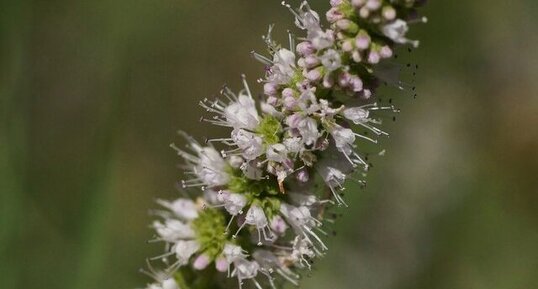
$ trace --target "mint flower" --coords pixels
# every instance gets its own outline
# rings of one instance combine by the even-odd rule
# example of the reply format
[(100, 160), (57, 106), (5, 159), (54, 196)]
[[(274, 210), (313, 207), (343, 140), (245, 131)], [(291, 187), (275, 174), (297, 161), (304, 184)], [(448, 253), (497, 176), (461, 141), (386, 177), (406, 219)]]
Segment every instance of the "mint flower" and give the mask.
[(237, 93), (224, 86), (216, 100), (203, 99), (199, 104), (209, 115), (201, 118), (206, 122), (227, 128), (227, 136), (208, 139), (201, 144), (181, 131), (187, 142), (185, 150), (171, 144), (183, 161), (182, 167), (187, 178), (180, 183), (194, 199), (180, 198), (172, 201), (158, 200), (163, 209), (155, 213), (160, 218), (151, 225), (156, 232), (155, 242), (164, 243), (164, 253), (149, 260), (162, 265), (162, 271), (156, 271), (148, 261), (149, 271), (143, 271), (155, 280), (146, 288), (157, 289), (242, 288), (246, 283), (257, 288), (280, 288), (285, 281), (299, 286), (302, 269), (311, 269), (311, 261), (326, 254), (324, 223), (331, 221), (323, 214), (329, 206), (348, 206), (342, 194), (348, 180), (363, 184), (368, 168), (366, 145), (378, 144), (378, 139), (388, 135), (382, 128), (384, 118), (398, 111), (393, 105), (381, 105), (375, 91), (382, 81), (402, 89), (401, 81), (392, 76), (394, 67), (389, 61), (398, 45), (418, 45), (418, 41), (407, 39), (412, 23), (425, 22), (425, 18), (417, 18), (417, 9), (423, 1), (407, 0), (330, 0), (331, 8), (324, 14), (316, 13), (305, 1), (296, 9), (283, 2), (295, 19), (295, 24), (303, 35), (296, 37), (290, 33), (287, 48), (272, 39), (272, 25), (263, 38), (267, 47), (267, 54), (252, 52), (252, 56), (266, 67), (265, 73), (259, 80), (263, 85), (263, 92), (259, 98), (254, 98), (245, 75), (241, 80), (244, 87)]
[(178, 285), (174, 279), (172, 278), (167, 278), (169, 279), (165, 279), (156, 283), (149, 284), (146, 288), (149, 289), (180, 289)]

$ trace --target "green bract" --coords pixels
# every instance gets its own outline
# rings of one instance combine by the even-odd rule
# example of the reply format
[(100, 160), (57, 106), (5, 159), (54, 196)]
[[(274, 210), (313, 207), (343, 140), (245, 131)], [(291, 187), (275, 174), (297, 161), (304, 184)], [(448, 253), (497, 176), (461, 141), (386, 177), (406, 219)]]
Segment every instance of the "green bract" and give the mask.
[(270, 115), (266, 115), (260, 122), (256, 130), (257, 133), (261, 135), (265, 143), (269, 145), (279, 143), (280, 139), (280, 134), (282, 130), (282, 125), (278, 119)]
[(234, 172), (228, 185), (228, 189), (233, 192), (243, 194), (247, 198), (248, 204), (257, 205), (263, 209), (268, 218), (271, 218), (279, 212), (281, 202), (280, 197), (284, 195), (279, 192), (278, 183), (275, 179), (271, 178), (270, 179), (252, 180), (247, 178), (240, 172)]
[(227, 241), (226, 235), (224, 233), (226, 228), (225, 225), (225, 218), (222, 212), (215, 209), (208, 208), (200, 211), (198, 218), (194, 219), (192, 223), (192, 226), (196, 234), (196, 238), (199, 243), (201, 248), (200, 250), (212, 259), (215, 259), (222, 251)]

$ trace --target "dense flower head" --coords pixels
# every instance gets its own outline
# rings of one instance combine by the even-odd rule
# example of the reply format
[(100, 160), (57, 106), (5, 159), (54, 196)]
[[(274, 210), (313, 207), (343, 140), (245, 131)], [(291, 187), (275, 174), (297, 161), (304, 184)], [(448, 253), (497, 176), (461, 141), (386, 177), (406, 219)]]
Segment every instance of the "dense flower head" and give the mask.
[[(391, 105), (382, 105), (375, 92), (380, 82), (387, 82), (387, 59), (393, 57), (395, 46), (406, 44), (417, 46), (419, 42), (406, 38), (410, 24), (426, 21), (419, 17), (416, 10), (424, 1), (406, 0), (330, 0), (331, 9), (322, 17), (305, 2), (296, 9), (283, 2), (294, 16), (296, 26), (303, 31), (303, 37), (289, 36), (289, 45), (286, 49), (271, 38), (272, 25), (264, 38), (269, 55), (252, 52), (253, 56), (266, 66), (265, 74), (260, 80), (263, 86), (262, 98), (254, 98), (246, 78), (242, 76), (243, 89), (236, 93), (225, 86), (214, 100), (204, 99), (199, 104), (211, 115), (202, 118), (205, 122), (229, 128), (230, 134), (225, 137), (209, 139), (201, 143), (182, 132), (187, 144), (185, 149), (172, 145), (182, 160), (186, 178), (180, 182), (184, 189), (197, 192), (194, 198), (180, 198), (172, 201), (158, 200), (163, 209), (156, 212), (159, 217), (152, 225), (157, 234), (154, 240), (165, 244), (165, 253), (150, 259), (165, 263), (165, 270), (157, 272), (149, 263), (150, 272), (144, 271), (156, 281), (148, 285), (148, 289), (227, 288), (226, 278), (236, 279), (238, 289), (248, 282), (257, 288), (278, 288), (283, 281), (297, 285), (300, 278), (299, 269), (310, 269), (312, 260), (324, 255), (328, 248), (324, 242), (324, 213), (330, 206), (347, 206), (342, 193), (348, 179), (364, 184), (363, 178), (370, 166), (365, 148), (368, 144), (377, 144), (379, 138), (388, 135), (381, 127), (385, 116), (399, 111)], [(400, 88), (397, 78), (394, 83)]]

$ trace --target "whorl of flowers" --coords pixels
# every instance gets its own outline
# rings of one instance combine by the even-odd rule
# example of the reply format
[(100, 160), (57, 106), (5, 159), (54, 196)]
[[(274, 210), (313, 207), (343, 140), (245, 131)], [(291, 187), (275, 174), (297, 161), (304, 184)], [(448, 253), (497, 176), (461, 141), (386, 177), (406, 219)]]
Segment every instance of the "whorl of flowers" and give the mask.
[[(213, 115), (202, 119), (213, 124), (231, 128), (229, 136), (200, 143), (184, 134), (188, 144), (185, 149), (172, 145), (184, 162), (186, 180), (181, 181), (183, 188), (195, 188), (199, 193), (194, 199), (182, 198), (172, 201), (158, 200), (163, 210), (156, 212), (160, 218), (152, 224), (157, 234), (155, 240), (165, 243), (165, 254), (147, 260), (149, 269), (143, 271), (155, 280), (147, 289), (241, 288), (245, 287), (276, 288), (286, 281), (297, 285), (300, 279), (299, 270), (311, 267), (312, 260), (323, 255), (328, 248), (324, 242), (324, 222), (331, 221), (324, 213), (329, 206), (347, 206), (342, 194), (346, 179), (362, 182), (369, 165), (363, 148), (369, 143), (377, 143), (377, 138), (388, 135), (381, 129), (382, 121), (380, 111), (397, 112), (393, 105), (381, 106), (376, 98), (376, 88), (384, 81), (382, 65), (385, 59), (391, 58), (395, 47), (400, 44), (418, 45), (418, 41), (407, 39), (409, 24), (426, 20), (417, 16), (416, 8), (425, 1), (413, 0), (330, 0), (331, 9), (325, 14), (328, 24), (325, 28), (320, 16), (304, 1), (297, 10), (283, 3), (294, 14), (296, 26), (304, 32), (304, 36), (297, 38), (289, 34), (289, 48), (282, 47), (271, 38), (271, 28), (264, 38), (269, 54), (265, 55), (253, 52), (253, 56), (266, 66), (266, 73), (260, 80), (263, 84), (263, 98), (255, 100), (244, 75), (242, 79), (244, 88), (237, 94), (224, 86), (219, 97), (212, 100), (205, 99), (199, 104)], [(163, 271), (155, 270), (150, 263), (156, 260), (164, 262)], [(349, 176), (359, 171), (359, 179)], [(401, 87), (397, 79), (391, 83)]]

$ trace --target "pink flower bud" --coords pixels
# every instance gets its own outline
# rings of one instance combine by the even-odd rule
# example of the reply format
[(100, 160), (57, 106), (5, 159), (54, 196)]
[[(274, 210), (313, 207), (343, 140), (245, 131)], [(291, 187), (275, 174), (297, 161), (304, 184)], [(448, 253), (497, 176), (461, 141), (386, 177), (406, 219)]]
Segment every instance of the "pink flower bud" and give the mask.
[(367, 49), (370, 45), (370, 40), (371, 42), (370, 36), (366, 33), (368, 32), (360, 31), (355, 40), (355, 44), (358, 49), (361, 50)]
[(275, 83), (267, 82), (269, 83), (265, 83), (263, 88), (266, 95), (270, 95), (270, 96), (278, 94), (277, 93), (277, 85)]
[(339, 6), (342, 2), (342, 0), (330, 0), (330, 5), (333, 7)]
[(374, 11), (378, 10), (381, 6), (381, 4), (382, 4), (380, 0), (368, 0), (366, 4), (366, 6), (370, 11)]
[(285, 88), (282, 92), (282, 96), (286, 98), (293, 98), (295, 94), (293, 89), (288, 87), (289, 88)]
[(333, 23), (339, 20), (344, 18), (344, 16), (338, 9), (334, 7), (327, 11), (326, 16), (328, 22)]
[(206, 268), (209, 264), (210, 263), (210, 259), (207, 255), (203, 254), (200, 254), (195, 260), (193, 264), (193, 268), (197, 270), (202, 270)]
[(347, 87), (349, 85), (350, 81), (350, 74), (346, 72), (344, 72), (340, 74), (338, 78), (338, 82), (341, 87)]
[(367, 89), (365, 89), (362, 92), (362, 94), (361, 98), (365, 99), (369, 99), (372, 95), (372, 94), (371, 90)]
[(218, 257), (215, 262), (215, 264), (217, 271), (222, 272), (227, 272), (229, 264), (228, 263), (225, 257)]
[(359, 92), (363, 90), (363, 84), (362, 80), (359, 77), (355, 76), (353, 78), (352, 76), (350, 83), (351, 87), (354, 92)]
[(352, 0), (351, 3), (354, 7), (359, 8), (361, 8), (366, 2), (366, 0)]
[(299, 54), (304, 56), (309, 55), (315, 52), (315, 49), (311, 43), (307, 41), (303, 41), (305, 42), (301, 42), (297, 45), (296, 50)]
[(319, 65), (320, 63), (319, 58), (314, 55), (309, 55), (304, 58), (305, 62), (305, 67), (308, 68), (312, 68)]
[(302, 170), (298, 172), (296, 178), (301, 182), (305, 183), (309, 181), (309, 174), (306, 170)]
[(379, 53), (382, 58), (390, 58), (393, 54), (392, 49), (388, 46), (386, 45), (382, 47), (381, 48)]
[(321, 79), (322, 75), (320, 69), (312, 69), (314, 70), (310, 70), (306, 75), (307, 79), (308, 79), (313, 82), (318, 81)]
[(294, 128), (298, 127), (300, 122), (303, 118), (302, 117), (299, 113), (294, 113), (296, 114), (291, 115), (286, 118), (286, 123), (289, 127)]
[(390, 21), (395, 19), (396, 17), (396, 11), (393, 7), (389, 6), (384, 6), (382, 10), (382, 14), (385, 19)]
[(342, 44), (342, 49), (347, 52), (351, 52), (354, 48), (353, 44), (353, 40), (352, 39), (349, 39), (345, 40)]
[(278, 100), (275, 96), (271, 96), (267, 98), (267, 104), (275, 106), (277, 104)]
[(359, 16), (362, 18), (368, 18), (370, 15), (370, 10), (365, 6), (363, 7), (359, 10)]
[(347, 30), (348, 29), (352, 26), (353, 22), (347, 19), (341, 19), (336, 22), (337, 27), (343, 30)]
[(270, 222), (270, 226), (273, 232), (274, 232), (278, 235), (283, 235), (287, 229), (289, 227), (288, 226), (284, 220), (279, 216), (277, 215), (273, 217)]
[(359, 51), (355, 50), (352, 54), (352, 58), (356, 63), (360, 63), (362, 61), (362, 57)]
[(376, 64), (379, 63), (380, 59), (380, 56), (378, 52), (374, 51), (370, 51), (369, 55), (368, 56), (368, 62), (372, 64)]
[(286, 96), (285, 98), (284, 96), (283, 102), (284, 106), (289, 110), (293, 109), (296, 105), (296, 100), (295, 98), (290, 96)]
[(334, 85), (334, 77), (333, 79), (332, 75), (327, 74), (323, 79), (323, 86), (326, 88), (332, 88)]

